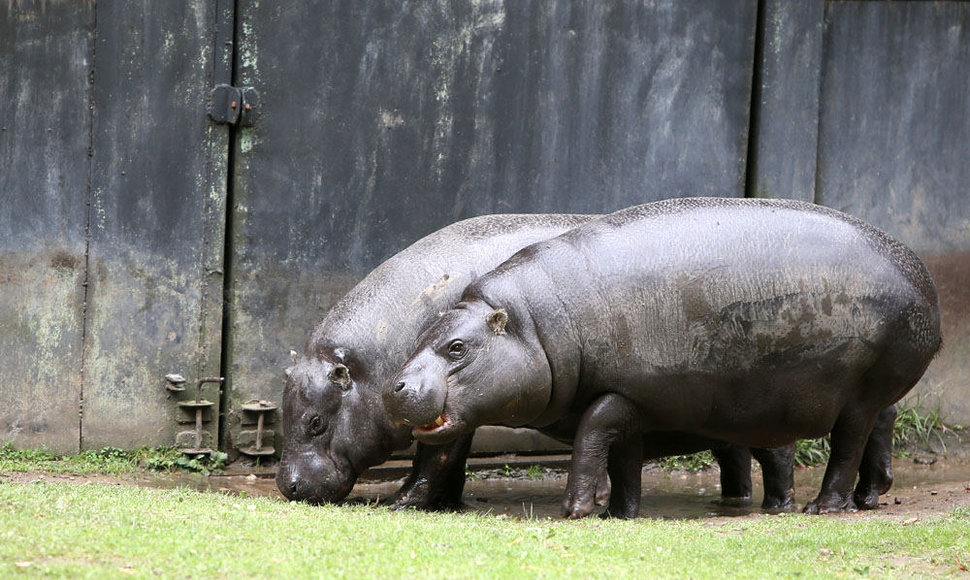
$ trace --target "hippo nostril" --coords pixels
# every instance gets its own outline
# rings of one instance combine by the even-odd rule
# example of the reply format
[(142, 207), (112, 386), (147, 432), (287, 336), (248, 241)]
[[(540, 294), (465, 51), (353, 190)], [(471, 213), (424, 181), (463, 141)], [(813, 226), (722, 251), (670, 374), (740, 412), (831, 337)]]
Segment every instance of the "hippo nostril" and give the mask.
[(397, 383), (394, 388), (394, 393), (398, 393), (405, 389), (406, 385), (406, 383), (402, 381)]

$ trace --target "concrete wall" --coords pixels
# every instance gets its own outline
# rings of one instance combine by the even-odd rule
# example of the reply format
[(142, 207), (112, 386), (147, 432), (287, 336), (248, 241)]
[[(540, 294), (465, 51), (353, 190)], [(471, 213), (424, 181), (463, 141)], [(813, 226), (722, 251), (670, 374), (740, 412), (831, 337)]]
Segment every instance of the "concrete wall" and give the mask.
[[(0, 4), (0, 284), (0, 441), (67, 451), (96, 447), (172, 444), (186, 419), (160, 377), (174, 371), (189, 378), (225, 374), (226, 390), (208, 385), (204, 397), (221, 403), (206, 423), (207, 443), (234, 447), (248, 428), (240, 404), (250, 399), (280, 400), (283, 370), (329, 306), (373, 267), (424, 234), (462, 217), (494, 212), (606, 212), (636, 203), (683, 195), (794, 197), (829, 205), (866, 219), (915, 248), (939, 282), (946, 346), (916, 391), (954, 422), (970, 423), (970, 320), (970, 170), (965, 160), (970, 138), (970, 5), (961, 2), (687, 1), (427, 2), (310, 2), (292, 5), (244, 0), (149, 2), (16, 0)], [(220, 82), (255, 87), (261, 95), (255, 126), (231, 129), (206, 117), (209, 89)]]
[[(0, 439), (21, 446), (47, 446), (53, 450), (171, 444), (183, 416), (164, 386), (165, 373), (219, 374), (220, 360), (228, 129), (209, 122), (205, 115), (208, 90), (218, 73), (216, 4), (201, 0), (185, 3), (36, 1), (22, 0), (0, 3), (0, 191), (5, 203), (0, 215)], [(211, 387), (205, 396), (218, 401), (220, 395)]]

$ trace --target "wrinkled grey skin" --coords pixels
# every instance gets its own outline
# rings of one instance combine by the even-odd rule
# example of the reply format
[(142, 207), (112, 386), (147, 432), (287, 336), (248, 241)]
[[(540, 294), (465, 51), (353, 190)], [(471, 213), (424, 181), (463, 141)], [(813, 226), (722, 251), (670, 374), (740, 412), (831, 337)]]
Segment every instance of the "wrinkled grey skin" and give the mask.
[[(492, 215), (462, 221), (427, 236), (383, 263), (338, 302), (314, 331), (302, 357), (289, 369), (283, 396), (282, 415), (284, 441), (276, 485), (288, 499), (313, 503), (336, 502), (347, 496), (361, 472), (386, 460), (390, 453), (410, 446), (411, 428), (395, 425), (386, 414), (380, 394), (382, 385), (403, 363), (421, 331), (458, 300), (463, 290), (478, 273), (487, 272), (516, 251), (536, 241), (547, 239), (589, 220), (592, 216), (564, 215)], [(419, 444), (412, 472), (399, 491), (385, 501), (393, 506), (438, 510), (459, 508), (465, 479), (465, 463), (472, 437), (470, 432), (443, 446)], [(651, 440), (645, 437), (646, 455), (653, 457), (712, 448), (722, 466), (722, 492), (730, 501), (750, 498), (750, 452), (743, 448), (667, 434)], [(791, 501), (791, 456), (784, 450), (754, 450), (763, 467), (766, 491), (763, 506), (783, 510)], [(579, 421), (553, 426), (552, 436), (571, 442)]]
[[(392, 451), (407, 448), (412, 441), (410, 429), (395, 424), (385, 413), (380, 393), (382, 385), (401, 366), (420, 331), (456, 302), (469, 282), (529, 244), (552, 237), (592, 218), (579, 215), (492, 215), (457, 222), (426, 237), (382, 263), (334, 306), (313, 332), (303, 355), (289, 371), (283, 394), (282, 416), (284, 440), (276, 484), (288, 499), (315, 503), (334, 502), (345, 498), (364, 469), (384, 462)], [(445, 510), (460, 505), (465, 463), (472, 436), (471, 432), (446, 446), (430, 447), (419, 443), (412, 474), (390, 502), (395, 506)]]
[(893, 406), (920, 378), (940, 345), (939, 309), (935, 286), (922, 263), (911, 251), (878, 230), (839, 212), (795, 201), (701, 198), (663, 201), (622, 210), (525, 249), (468, 287), (460, 303), (431, 326), (411, 357), (385, 391), (386, 410), (396, 419), (410, 422), (419, 441), (440, 444), (485, 424), (544, 426), (579, 416), (563, 514), (579, 518), (590, 514), (605, 472), (613, 485), (608, 512), (619, 517), (634, 517), (639, 509), (642, 432), (677, 431), (751, 447), (774, 447), (831, 433), (831, 456), (818, 497), (805, 506), (808, 513), (820, 513), (874, 506), (873, 497), (890, 484), (889, 455)]

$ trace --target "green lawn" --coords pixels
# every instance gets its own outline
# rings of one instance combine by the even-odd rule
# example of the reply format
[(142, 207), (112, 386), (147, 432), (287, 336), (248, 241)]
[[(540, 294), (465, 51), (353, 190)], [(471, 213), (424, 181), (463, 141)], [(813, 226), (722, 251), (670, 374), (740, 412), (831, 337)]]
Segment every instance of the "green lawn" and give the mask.
[(370, 507), (315, 507), (267, 499), (178, 490), (159, 490), (133, 487), (36, 482), (32, 483), (0, 483), (0, 579), (13, 576), (225, 578), (240, 577), (301, 578), (491, 578), (806, 577), (894, 577), (966, 575), (964, 564), (970, 564), (970, 509), (960, 509), (936, 520), (905, 523), (871, 520), (864, 516), (842, 518), (790, 515), (691, 521), (570, 521), (505, 518), (485, 515), (396, 512)]

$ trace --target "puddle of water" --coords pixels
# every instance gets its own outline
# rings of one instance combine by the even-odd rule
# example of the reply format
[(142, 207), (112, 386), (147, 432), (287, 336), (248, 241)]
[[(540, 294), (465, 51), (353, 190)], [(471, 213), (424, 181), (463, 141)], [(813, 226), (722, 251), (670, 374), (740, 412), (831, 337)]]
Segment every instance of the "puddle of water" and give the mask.
[[(750, 505), (741, 507), (720, 504), (719, 473), (714, 469), (696, 473), (667, 473), (655, 468), (646, 468), (643, 473), (640, 516), (659, 519), (688, 519), (720, 516), (741, 517), (763, 513), (759, 508), (763, 493), (759, 473), (753, 473), (753, 493)], [(530, 518), (559, 518), (566, 479), (564, 475), (550, 476), (537, 480), (491, 476), (469, 478), (464, 490), (464, 503), (470, 511)], [(133, 484), (161, 488), (187, 487), (199, 491), (270, 497), (285, 499), (278, 490), (272, 477), (251, 475), (209, 476), (179, 474), (142, 475)], [(904, 494), (911, 490), (929, 491), (933, 486), (951, 482), (970, 484), (970, 462), (957, 460), (925, 465), (915, 464), (912, 460), (899, 459), (894, 462), (895, 484), (886, 497), (891, 502), (894, 494)], [(818, 493), (824, 469), (796, 469), (796, 510)], [(400, 487), (401, 480), (358, 483), (350, 497), (371, 501), (390, 496)]]
[[(665, 474), (645, 471), (642, 478), (641, 517), (683, 519), (719, 516), (744, 516), (760, 511), (755, 508), (724, 505), (720, 504), (720, 489), (717, 472), (710, 471), (693, 474)], [(538, 481), (502, 479), (474, 480), (467, 482), (464, 495), (466, 505), (477, 512), (501, 514), (531, 518), (559, 518), (566, 479), (563, 477)]]
[[(718, 471), (713, 469), (697, 473), (666, 473), (654, 467), (643, 470), (640, 516), (658, 519), (688, 519), (714, 517), (744, 517), (763, 513), (760, 507), (763, 495), (760, 473), (754, 473), (752, 499), (747, 506), (723, 505), (721, 501)], [(493, 476), (486, 479), (470, 478), (465, 486), (464, 501), (468, 509), (481, 513), (503, 514), (520, 517), (557, 518), (561, 517), (561, 503), (566, 481), (565, 476), (534, 480)], [(892, 502), (894, 494), (901, 495), (910, 490), (928, 491), (935, 485), (954, 482), (970, 484), (970, 462), (956, 460), (927, 465), (914, 464), (911, 460), (900, 459), (894, 462), (895, 485), (882, 500)], [(824, 468), (796, 469), (795, 476), (795, 508), (797, 512), (817, 494), (824, 474)], [(359, 483), (351, 496), (373, 501), (393, 494), (401, 484), (397, 482)]]

